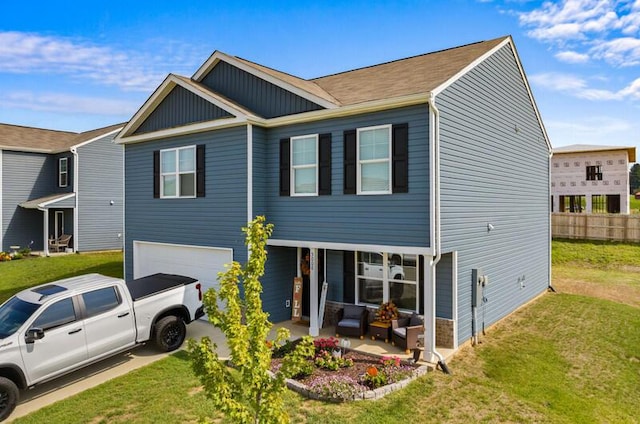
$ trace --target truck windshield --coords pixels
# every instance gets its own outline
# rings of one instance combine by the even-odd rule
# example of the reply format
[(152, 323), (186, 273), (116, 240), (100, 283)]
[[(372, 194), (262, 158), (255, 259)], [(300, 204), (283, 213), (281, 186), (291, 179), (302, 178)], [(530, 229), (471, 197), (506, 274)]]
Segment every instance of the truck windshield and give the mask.
[(24, 301), (14, 296), (0, 307), (0, 339), (3, 339), (15, 333), (24, 323), (40, 306), (40, 305)]

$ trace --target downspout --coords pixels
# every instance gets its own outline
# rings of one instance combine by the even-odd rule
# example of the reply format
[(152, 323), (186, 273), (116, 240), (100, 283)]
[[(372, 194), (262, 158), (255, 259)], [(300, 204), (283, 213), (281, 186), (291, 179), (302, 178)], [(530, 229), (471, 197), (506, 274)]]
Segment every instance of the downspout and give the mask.
[(552, 219), (551, 198), (552, 194), (551, 187), (551, 173), (553, 150), (551, 149), (549, 150), (548, 171), (548, 184), (549, 194), (548, 198), (549, 210), (549, 233), (548, 237), (549, 255), (548, 259), (549, 263), (548, 286), (548, 290), (555, 292), (555, 290), (552, 284), (552, 248), (551, 250), (552, 242)]
[(73, 189), (75, 204), (73, 215), (73, 227), (74, 225), (73, 234), (73, 252), (76, 253), (79, 245), (79, 240), (78, 233), (79, 235), (78, 220), (79, 211), (78, 192), (78, 184), (79, 180), (78, 176), (79, 164), (78, 165), (79, 158), (76, 147), (72, 147), (70, 150), (73, 155)]
[[(431, 299), (432, 303), (431, 308), (434, 315), (434, 326), (435, 328), (435, 298), (436, 287), (435, 268), (441, 259), (441, 229), (440, 206), (440, 153), (439, 148), (440, 140), (439, 125), (440, 113), (435, 103), (435, 94), (430, 91), (428, 99), (430, 122), (432, 129), (433, 156), (432, 161), (433, 170), (432, 174), (434, 182), (433, 210), (434, 218), (434, 241), (435, 255), (430, 261), (430, 267), (429, 271), (431, 274), (432, 294)], [(438, 352), (434, 341), (432, 352), (430, 352), (438, 358), (438, 365), (444, 373), (450, 374), (443, 355)], [(430, 330), (435, 332), (434, 328)], [(435, 334), (433, 336), (435, 341)]]
[(46, 208), (38, 207), (37, 209), (43, 212), (43, 248), (44, 254), (47, 258), (49, 256), (48, 241), (49, 241), (48, 234), (49, 230), (48, 225), (48, 220), (49, 218), (48, 213), (48, 209)]

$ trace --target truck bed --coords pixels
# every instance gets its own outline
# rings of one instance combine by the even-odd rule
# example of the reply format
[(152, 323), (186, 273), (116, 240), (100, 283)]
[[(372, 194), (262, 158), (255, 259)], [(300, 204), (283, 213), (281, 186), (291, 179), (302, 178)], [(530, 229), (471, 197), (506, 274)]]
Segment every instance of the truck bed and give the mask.
[(167, 290), (183, 285), (187, 285), (195, 282), (198, 280), (188, 277), (179, 275), (158, 273), (152, 275), (128, 281), (126, 283), (133, 301), (139, 300), (151, 295)]

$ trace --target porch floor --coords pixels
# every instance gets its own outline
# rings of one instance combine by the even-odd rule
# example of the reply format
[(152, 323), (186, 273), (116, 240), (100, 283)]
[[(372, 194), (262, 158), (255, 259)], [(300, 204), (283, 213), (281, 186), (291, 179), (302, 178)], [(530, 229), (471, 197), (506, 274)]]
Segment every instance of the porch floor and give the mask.
[[(381, 355), (397, 356), (404, 359), (412, 358), (412, 354), (407, 354), (400, 348), (384, 342), (383, 340), (372, 340), (368, 336), (361, 340), (356, 337), (349, 337), (351, 344), (351, 348), (363, 352)], [(188, 336), (197, 339), (203, 336), (208, 336), (218, 346), (217, 350), (220, 358), (227, 358), (230, 352), (226, 344), (225, 336), (219, 329), (214, 327), (209, 322), (202, 320), (192, 323), (189, 327), (194, 331)], [(274, 325), (271, 331), (270, 337), (275, 337), (278, 328), (283, 327), (289, 329), (292, 340), (309, 334), (309, 329), (308, 324), (304, 322), (283, 321)], [(319, 337), (335, 337), (335, 327), (326, 327), (321, 329)], [(439, 347), (438, 352), (444, 356), (447, 362), (453, 356), (454, 350)], [(435, 367), (436, 364), (424, 361), (422, 358), (417, 362)]]

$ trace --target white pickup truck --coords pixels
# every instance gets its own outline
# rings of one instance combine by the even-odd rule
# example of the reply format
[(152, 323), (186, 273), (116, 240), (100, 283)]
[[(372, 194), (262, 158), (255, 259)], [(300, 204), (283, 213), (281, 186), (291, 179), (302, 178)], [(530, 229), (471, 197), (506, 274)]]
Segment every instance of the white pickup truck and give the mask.
[(186, 336), (186, 324), (204, 315), (202, 303), (202, 286), (197, 280), (179, 275), (156, 274), (127, 282), (123, 280), (96, 274), (88, 274), (34, 287), (20, 292), (0, 306), (0, 421), (6, 419), (16, 406), (19, 396), (19, 389), (26, 389), (151, 340), (163, 351), (171, 351), (180, 347)]

